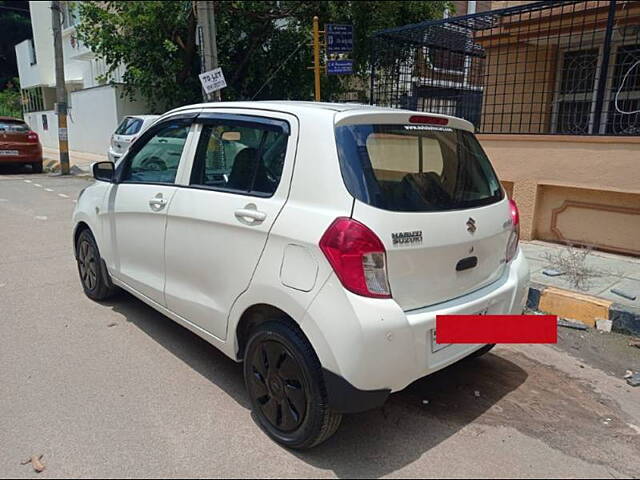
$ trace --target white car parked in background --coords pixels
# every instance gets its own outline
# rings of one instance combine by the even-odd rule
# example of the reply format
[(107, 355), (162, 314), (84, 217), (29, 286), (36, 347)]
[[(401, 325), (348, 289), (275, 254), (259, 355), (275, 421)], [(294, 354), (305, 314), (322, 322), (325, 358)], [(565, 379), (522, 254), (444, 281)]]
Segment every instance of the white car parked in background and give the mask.
[(127, 150), (132, 142), (151, 125), (154, 121), (158, 119), (160, 115), (135, 115), (125, 117), (111, 137), (110, 145), (108, 151), (108, 159), (113, 162), (117, 162)]
[(244, 362), (245, 381), (257, 422), (270, 437), (291, 448), (309, 448), (327, 439), (338, 428), (342, 415), (381, 406), (391, 392), (402, 390), (412, 382), (468, 356), (486, 353), (492, 345), (438, 344), (434, 341), (437, 314), (522, 314), (530, 277), (527, 264), (518, 246), (519, 222), (516, 205), (508, 199), (469, 123), (458, 118), (365, 106), (296, 102), (240, 102), (187, 106), (167, 113), (135, 141), (116, 168), (110, 161), (94, 164), (95, 183), (81, 193), (75, 210), (73, 239), (82, 284), (88, 297), (102, 301), (121, 287), (211, 343), (235, 360)]

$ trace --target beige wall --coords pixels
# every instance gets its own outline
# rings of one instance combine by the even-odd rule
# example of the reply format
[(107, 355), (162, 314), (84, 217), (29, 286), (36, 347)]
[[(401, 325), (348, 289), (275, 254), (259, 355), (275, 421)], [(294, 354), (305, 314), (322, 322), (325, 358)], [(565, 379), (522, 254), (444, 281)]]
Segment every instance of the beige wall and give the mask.
[(640, 255), (640, 137), (591, 137), (528, 135), (485, 135), (479, 137), (508, 193), (516, 200), (521, 212), (521, 226), (523, 238), (593, 245), (600, 249)]
[[(531, 3), (538, 0), (520, 1), (479, 0), (476, 4), (476, 12), (482, 12), (521, 5)], [(466, 15), (468, 12), (468, 1), (452, 1), (456, 16)]]
[(596, 246), (601, 249), (640, 255), (640, 194), (617, 192), (605, 190), (566, 187), (561, 185), (539, 185), (537, 192), (537, 202), (533, 236), (538, 239)]

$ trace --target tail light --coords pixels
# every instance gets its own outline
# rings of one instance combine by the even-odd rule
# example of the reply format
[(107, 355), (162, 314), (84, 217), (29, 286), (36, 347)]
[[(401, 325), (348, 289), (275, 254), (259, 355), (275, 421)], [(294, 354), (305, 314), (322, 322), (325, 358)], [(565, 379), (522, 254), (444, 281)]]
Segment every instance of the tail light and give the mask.
[(519, 211), (517, 205), (511, 198), (509, 201), (509, 205), (512, 227), (512, 231), (509, 238), (507, 245), (506, 254), (506, 261), (507, 263), (513, 259), (517, 253), (520, 233), (519, 216)]
[(377, 298), (391, 298), (386, 265), (386, 251), (380, 239), (366, 226), (350, 218), (340, 217), (333, 222), (321, 238), (319, 245), (324, 254), (327, 258), (337, 276), (345, 288), (352, 292), (363, 296)]
[(27, 141), (31, 143), (37, 143), (39, 138), (37, 133), (32, 131), (29, 131), (27, 135)]
[(420, 115), (414, 115), (409, 118), (410, 123), (422, 124), (441, 125), (448, 125), (448, 119), (443, 117), (439, 117)]

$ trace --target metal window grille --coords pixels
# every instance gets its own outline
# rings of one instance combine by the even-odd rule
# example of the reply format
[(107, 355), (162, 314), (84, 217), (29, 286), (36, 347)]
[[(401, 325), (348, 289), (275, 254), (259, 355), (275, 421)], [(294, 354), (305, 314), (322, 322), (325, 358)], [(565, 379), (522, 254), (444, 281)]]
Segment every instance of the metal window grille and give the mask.
[(23, 89), (21, 92), (23, 108), (23, 112), (26, 113), (40, 111), (44, 110), (44, 106), (43, 93), (41, 87), (33, 87), (35, 88)]
[(456, 115), (472, 122), (480, 133), (523, 134), (618, 135), (640, 135), (640, 1), (613, 0), (609, 1), (556, 1), (536, 2), (505, 9), (427, 22), (381, 31), (374, 34), (371, 64), (371, 104)]

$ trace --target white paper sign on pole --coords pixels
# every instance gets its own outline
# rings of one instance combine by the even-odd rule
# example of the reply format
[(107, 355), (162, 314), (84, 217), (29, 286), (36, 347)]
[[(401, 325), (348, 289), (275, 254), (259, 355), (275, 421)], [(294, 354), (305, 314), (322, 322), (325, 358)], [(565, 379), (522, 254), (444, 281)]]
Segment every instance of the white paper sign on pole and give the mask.
[(204, 91), (208, 94), (226, 87), (227, 85), (221, 68), (216, 68), (216, 69), (200, 74), (199, 77)]

